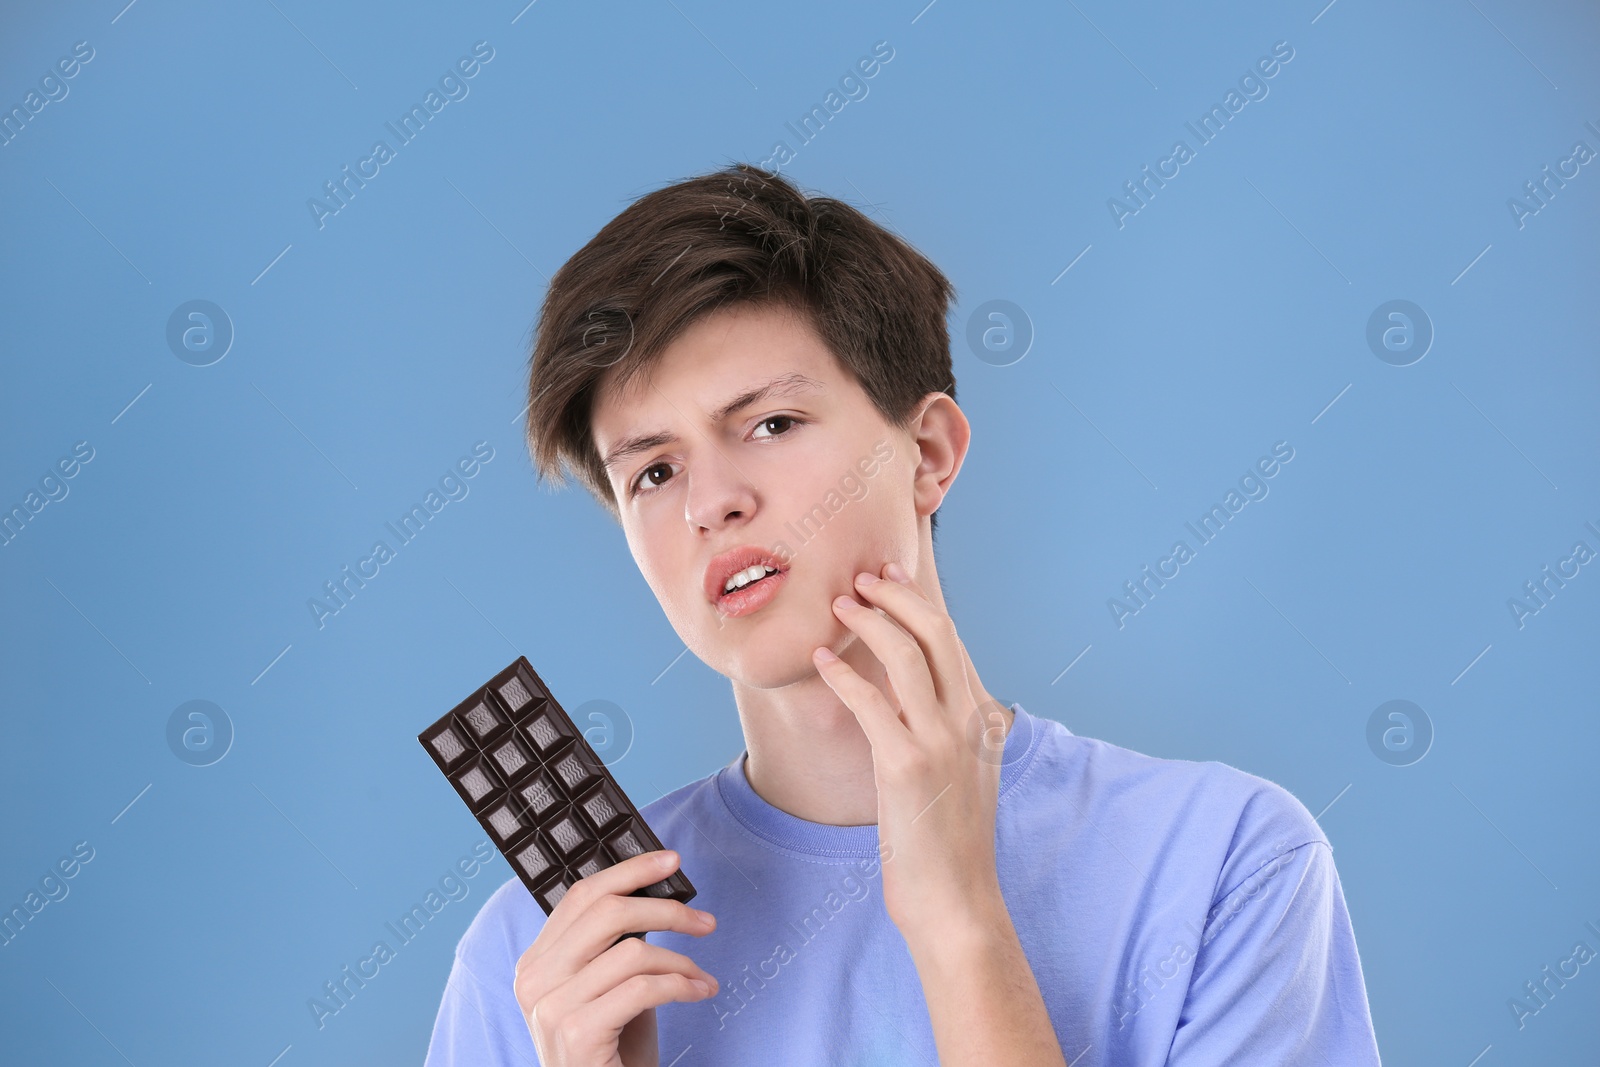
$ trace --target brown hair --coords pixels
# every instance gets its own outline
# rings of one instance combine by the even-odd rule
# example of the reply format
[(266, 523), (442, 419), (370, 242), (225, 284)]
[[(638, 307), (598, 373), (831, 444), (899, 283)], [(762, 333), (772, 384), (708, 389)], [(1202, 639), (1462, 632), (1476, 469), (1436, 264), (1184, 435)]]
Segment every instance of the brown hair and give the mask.
[(681, 331), (707, 313), (736, 304), (782, 305), (804, 315), (889, 424), (904, 428), (922, 397), (940, 390), (956, 398), (946, 318), (955, 291), (943, 273), (918, 251), (847, 203), (826, 197), (807, 197), (783, 176), (740, 162), (645, 194), (609, 222), (556, 272), (544, 300), (530, 359), (527, 435), (537, 477), (561, 483), (564, 463), (616, 519), (618, 507), (592, 436), (590, 418), (600, 377), (615, 365), (615, 388), (621, 389), (652, 364)]

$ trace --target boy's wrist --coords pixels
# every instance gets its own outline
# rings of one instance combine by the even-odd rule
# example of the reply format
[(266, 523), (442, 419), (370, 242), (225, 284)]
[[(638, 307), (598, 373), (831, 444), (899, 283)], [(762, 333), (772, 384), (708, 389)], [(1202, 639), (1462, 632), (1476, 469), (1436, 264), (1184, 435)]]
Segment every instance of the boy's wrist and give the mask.
[(897, 924), (920, 971), (926, 964), (941, 970), (951, 965), (965, 966), (972, 960), (994, 952), (996, 945), (1015, 938), (1015, 932), (1008, 909), (996, 883), (992, 890), (968, 898), (960, 902), (928, 906)]
[(1064, 1055), (1037, 982), (998, 887), (993, 894), (972, 901), (969, 907), (952, 909), (941, 924), (919, 927), (907, 940), (929, 1010), (941, 1062), (960, 1066), (1001, 1063), (1032, 1067), (1066, 1067)]

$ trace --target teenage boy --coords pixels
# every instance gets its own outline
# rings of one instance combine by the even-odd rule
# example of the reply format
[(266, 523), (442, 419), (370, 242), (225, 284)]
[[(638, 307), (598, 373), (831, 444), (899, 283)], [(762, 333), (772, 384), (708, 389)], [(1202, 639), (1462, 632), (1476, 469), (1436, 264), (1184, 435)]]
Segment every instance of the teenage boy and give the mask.
[[(642, 808), (667, 850), (630, 857), (574, 885), (547, 918), (515, 878), (491, 896), (459, 943), (428, 1051), (433, 1067), (749, 1064), (1138, 1065), (1367, 1065), (1379, 1062), (1355, 940), (1327, 838), (1302, 804), (1280, 786), (1220, 763), (1158, 759), (1085, 737), (990, 695), (946, 612), (932, 546), (935, 516), (967, 456), (971, 429), (956, 401), (946, 320), (954, 289), (932, 262), (844, 202), (805, 196), (780, 176), (742, 164), (648, 193), (609, 223), (558, 271), (545, 298), (531, 361), (528, 439), (541, 478), (572, 471), (621, 525), (634, 561), (685, 645), (730, 681), (747, 748), (725, 767)], [(693, 905), (633, 893), (676, 869), (679, 862), (699, 890)]]

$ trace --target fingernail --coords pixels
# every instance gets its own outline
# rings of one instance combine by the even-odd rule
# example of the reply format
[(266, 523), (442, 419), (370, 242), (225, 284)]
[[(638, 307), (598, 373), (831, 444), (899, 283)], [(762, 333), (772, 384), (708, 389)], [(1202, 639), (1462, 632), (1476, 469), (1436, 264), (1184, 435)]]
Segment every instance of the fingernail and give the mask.
[(711, 991), (710, 986), (704, 981), (697, 979), (692, 979), (691, 983), (701, 995), (709, 995)]
[(855, 606), (856, 602), (851, 598), (847, 596), (841, 595), (835, 599), (834, 604), (835, 608), (847, 608)]
[(910, 577), (900, 564), (896, 562), (888, 562), (886, 569), (886, 574), (890, 579), (903, 584), (909, 583)]
[(674, 851), (667, 850), (660, 854), (657, 861), (659, 866), (663, 868), (671, 867), (677, 860), (677, 855)]
[(868, 572), (863, 572), (857, 575), (857, 583), (864, 586), (877, 583), (879, 580), (876, 576)]
[(824, 662), (836, 662), (839, 658), (825, 647), (821, 647), (816, 650), (816, 658)]
[(708, 924), (714, 921), (712, 916), (707, 912), (699, 910), (695, 910), (694, 914), (701, 921)]

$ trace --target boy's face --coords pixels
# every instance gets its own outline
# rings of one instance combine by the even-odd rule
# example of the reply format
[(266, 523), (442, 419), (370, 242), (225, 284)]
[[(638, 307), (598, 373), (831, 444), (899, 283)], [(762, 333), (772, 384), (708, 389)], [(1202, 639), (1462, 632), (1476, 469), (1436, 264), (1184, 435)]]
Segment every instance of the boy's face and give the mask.
[[(610, 373), (602, 379), (591, 418), (596, 449), (605, 460), (627, 442), (649, 437), (656, 442), (613, 460), (607, 471), (631, 553), (677, 633), (691, 650), (716, 671), (756, 689), (777, 688), (815, 674), (810, 652), (821, 644), (841, 653), (856, 637), (835, 618), (830, 601), (852, 591), (854, 575), (894, 560), (915, 574), (920, 532), (912, 485), (917, 453), (914, 435), (890, 426), (804, 318), (784, 308), (738, 306), (711, 313), (686, 329), (625, 395), (615, 394)], [(724, 597), (731, 552), (751, 547), (780, 572), (755, 582), (743, 592)], [(765, 396), (718, 415), (735, 398), (785, 377)]]

